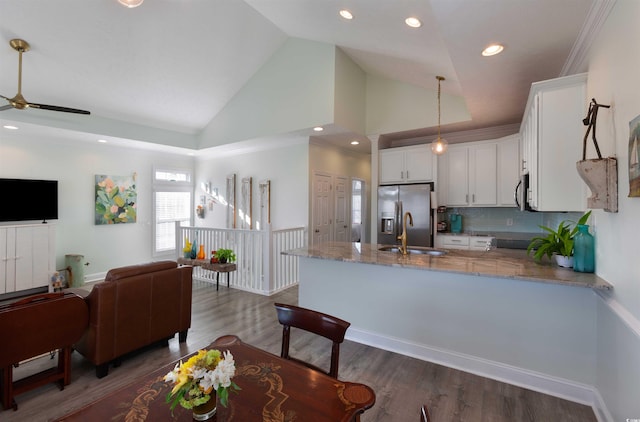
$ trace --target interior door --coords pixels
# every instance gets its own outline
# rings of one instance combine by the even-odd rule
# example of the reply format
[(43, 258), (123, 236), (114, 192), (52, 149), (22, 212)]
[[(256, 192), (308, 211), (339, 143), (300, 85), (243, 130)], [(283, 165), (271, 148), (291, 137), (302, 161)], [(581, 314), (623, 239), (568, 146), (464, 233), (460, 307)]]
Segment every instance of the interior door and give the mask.
[(312, 240), (312, 244), (315, 245), (322, 242), (326, 242), (331, 240), (333, 212), (332, 206), (331, 183), (332, 176), (326, 174), (314, 173), (313, 188), (314, 194), (312, 208), (312, 223), (313, 229)]
[(333, 196), (335, 205), (334, 232), (334, 241), (349, 242), (350, 240), (349, 220), (350, 220), (349, 208), (348, 181), (345, 177), (336, 176), (334, 185), (335, 187)]

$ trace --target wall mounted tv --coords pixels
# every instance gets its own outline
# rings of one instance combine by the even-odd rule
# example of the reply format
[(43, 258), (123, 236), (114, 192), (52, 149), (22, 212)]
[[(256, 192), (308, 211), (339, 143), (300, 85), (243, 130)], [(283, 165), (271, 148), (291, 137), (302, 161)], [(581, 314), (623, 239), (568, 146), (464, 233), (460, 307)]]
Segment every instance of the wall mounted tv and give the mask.
[(43, 222), (58, 219), (58, 180), (12, 179), (0, 178), (0, 194), (2, 198), (2, 206), (0, 206), (0, 221), (4, 222), (13, 221), (26, 221), (39, 220)]

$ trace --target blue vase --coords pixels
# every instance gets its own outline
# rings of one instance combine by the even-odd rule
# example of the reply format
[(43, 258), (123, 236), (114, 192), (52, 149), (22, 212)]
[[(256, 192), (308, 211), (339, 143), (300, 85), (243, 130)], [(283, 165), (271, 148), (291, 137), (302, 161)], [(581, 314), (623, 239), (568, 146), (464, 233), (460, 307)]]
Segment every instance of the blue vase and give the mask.
[(196, 259), (197, 255), (197, 234), (196, 234), (192, 243), (191, 254), (191, 259)]
[(593, 273), (595, 269), (595, 252), (594, 237), (589, 232), (589, 225), (578, 225), (578, 231), (574, 238), (574, 271), (589, 273)]

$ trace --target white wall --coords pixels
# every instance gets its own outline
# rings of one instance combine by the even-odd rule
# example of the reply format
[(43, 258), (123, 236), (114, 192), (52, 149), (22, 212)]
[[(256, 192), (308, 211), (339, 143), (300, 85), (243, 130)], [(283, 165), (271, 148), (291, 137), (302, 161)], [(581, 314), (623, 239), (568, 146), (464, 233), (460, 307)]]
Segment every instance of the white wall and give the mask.
[[(618, 160), (618, 191), (619, 213), (611, 213), (595, 210), (592, 218), (595, 224), (597, 274), (615, 286), (610, 296), (603, 297), (599, 307), (598, 318), (597, 375), (596, 386), (602, 398), (602, 412), (611, 420), (623, 420), (640, 417), (640, 402), (638, 398), (640, 389), (640, 267), (638, 263), (638, 240), (640, 236), (640, 198), (629, 198), (628, 153), (629, 122), (640, 114), (640, 57), (637, 53), (640, 36), (640, 2), (633, 0), (618, 0), (591, 49), (589, 57), (588, 98), (595, 98), (600, 104), (611, 104), (611, 109), (600, 109), (598, 116), (597, 133), (598, 144), (604, 156), (616, 156)], [(587, 158), (596, 158), (591, 144)]]
[[(196, 177), (196, 202), (202, 194), (200, 187), (201, 182), (210, 182), (212, 186), (217, 188), (221, 194), (225, 194), (226, 186), (225, 182), (227, 175), (235, 173), (237, 180), (237, 204), (240, 204), (240, 180), (244, 177), (253, 177), (253, 211), (254, 221), (259, 217), (258, 183), (263, 180), (271, 180), (271, 223), (273, 229), (307, 226), (308, 168), (308, 159), (309, 149), (306, 139), (303, 143), (297, 142), (287, 147), (236, 154), (217, 154), (213, 150), (204, 158), (198, 159)], [(226, 227), (226, 211), (224, 206), (215, 203), (211, 212), (207, 207), (204, 219), (196, 218), (195, 225), (222, 228)]]
[[(99, 277), (114, 267), (152, 261), (151, 249), (152, 229), (152, 196), (151, 183), (153, 165), (160, 165), (193, 169), (195, 163), (193, 158), (188, 156), (109, 146), (95, 142), (73, 141), (50, 138), (26, 139), (17, 134), (13, 135), (4, 131), (0, 140), (0, 177), (13, 178), (34, 178), (59, 180), (59, 216), (56, 233), (56, 268), (64, 268), (64, 254), (82, 254), (90, 264), (85, 270), (85, 276), (91, 279), (93, 274)], [(95, 191), (95, 174), (105, 174), (125, 176), (137, 173), (138, 206), (137, 223), (110, 225), (94, 225)], [(10, 199), (3, 197), (2, 206), (8, 206)]]

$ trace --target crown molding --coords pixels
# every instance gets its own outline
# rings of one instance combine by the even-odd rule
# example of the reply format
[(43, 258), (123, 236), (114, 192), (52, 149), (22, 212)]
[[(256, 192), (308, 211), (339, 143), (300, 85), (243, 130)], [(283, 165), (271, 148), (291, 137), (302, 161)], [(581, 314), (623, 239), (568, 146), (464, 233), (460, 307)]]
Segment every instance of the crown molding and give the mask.
[(586, 71), (586, 61), (588, 53), (594, 41), (598, 35), (605, 21), (617, 0), (594, 0), (579, 34), (565, 63), (559, 76), (565, 76)]

